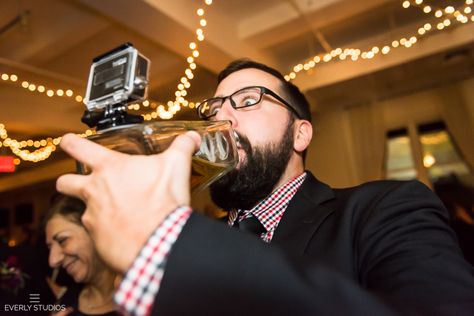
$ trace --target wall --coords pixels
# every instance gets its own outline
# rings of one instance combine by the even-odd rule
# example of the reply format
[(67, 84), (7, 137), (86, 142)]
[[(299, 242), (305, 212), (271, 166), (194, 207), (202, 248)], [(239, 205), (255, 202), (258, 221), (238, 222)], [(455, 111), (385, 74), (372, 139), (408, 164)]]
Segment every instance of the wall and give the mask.
[[(383, 178), (383, 156), (384, 144), (376, 140), (364, 148), (362, 141), (376, 137), (384, 136), (386, 131), (404, 126), (413, 129), (417, 124), (449, 118), (448, 127), (456, 131), (458, 136), (463, 140), (463, 148), (468, 160), (472, 161), (474, 154), (474, 77), (453, 84), (381, 101), (349, 108), (336, 107), (329, 109), (321, 105), (321, 110), (314, 114), (314, 120), (313, 124), (316, 131), (309, 149), (307, 159), (307, 168), (323, 181), (335, 187), (342, 187), (354, 185), (361, 182)], [(372, 128), (363, 131), (367, 124), (373, 124)], [(453, 119), (452, 115), (457, 115), (456, 119), (461, 123)], [(354, 122), (360, 122), (354, 126)]]
[(313, 139), (307, 153), (306, 162), (306, 168), (312, 171), (317, 178), (336, 187), (341, 187), (356, 184), (357, 178), (353, 159), (351, 159), (352, 153), (350, 143), (350, 130), (348, 122), (343, 109), (338, 108), (333, 110), (327, 111), (313, 116)]
[(0, 193), (0, 207), (3, 211), (7, 210), (10, 214), (10, 232), (6, 231), (2, 231), (0, 237), (5, 238), (5, 234), (18, 244), (25, 238), (22, 231), (22, 227), (18, 225), (14, 225), (14, 211), (16, 206), (22, 204), (32, 204), (33, 208), (33, 220), (31, 224), (23, 225), (35, 231), (39, 228), (43, 212), (49, 207), (51, 198), (55, 192), (55, 180), (45, 182), (25, 187), (19, 190), (9, 191)]

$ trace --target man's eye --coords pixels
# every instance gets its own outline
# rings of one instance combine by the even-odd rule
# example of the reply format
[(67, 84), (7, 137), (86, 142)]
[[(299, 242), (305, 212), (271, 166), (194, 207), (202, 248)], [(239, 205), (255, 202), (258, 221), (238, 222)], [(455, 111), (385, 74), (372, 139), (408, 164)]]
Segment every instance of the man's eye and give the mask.
[(209, 111), (208, 111), (210, 115), (213, 115), (218, 114), (216, 113), (220, 110), (221, 106), (217, 105), (210, 105)]
[(244, 106), (250, 106), (255, 105), (258, 101), (259, 100), (253, 97), (247, 96), (249, 97), (245, 97), (241, 102), (241, 105)]

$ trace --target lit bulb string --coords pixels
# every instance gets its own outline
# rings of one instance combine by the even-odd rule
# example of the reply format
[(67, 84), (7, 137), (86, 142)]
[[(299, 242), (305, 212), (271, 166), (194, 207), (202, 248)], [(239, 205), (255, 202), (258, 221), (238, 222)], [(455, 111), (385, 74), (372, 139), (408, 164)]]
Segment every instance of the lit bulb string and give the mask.
[(405, 0), (402, 4), (403, 8), (407, 9), (411, 6), (417, 7), (421, 9), (425, 14), (433, 14), (437, 18), (441, 18), (444, 16), (454, 17), (459, 22), (463, 23), (467, 23), (469, 19), (467, 16), (473, 12), (471, 5), (473, 4), (474, 0), (466, 0), (464, 5), (457, 9), (450, 5), (443, 8), (433, 8), (429, 5), (424, 4), (424, 0), (419, 0), (411, 1)]
[[(441, 31), (450, 26), (455, 22), (464, 24), (470, 22), (474, 22), (474, 15), (472, 15), (472, 10), (470, 6), (474, 0), (466, 0), (461, 10), (448, 6), (442, 10), (441, 9), (435, 10), (435, 17), (439, 19), (445, 18), (442, 22), (437, 23), (436, 27), (432, 26), (431, 23), (426, 23), (422, 26), (418, 28), (417, 35), (413, 35), (394, 40), (390, 43), (381, 47), (377, 46), (373, 46), (370, 50), (365, 50), (350, 48), (337, 48), (326, 54), (318, 54), (302, 63), (293, 66), (292, 71), (288, 74), (284, 78), (288, 81), (294, 80), (301, 71), (308, 71), (314, 68), (321, 63), (326, 63), (337, 59), (342, 60), (350, 59), (356, 62), (359, 58), (366, 59), (373, 59), (377, 54), (381, 53), (385, 55), (395, 49), (403, 46), (408, 49), (418, 42), (418, 39), (436, 31)], [(410, 1), (404, 1), (402, 5), (406, 8), (413, 4)], [(431, 12), (432, 8), (428, 9), (423, 8), (423, 12), (427, 14)], [(420, 0), (416, 0), (415, 5), (420, 6), (424, 2)], [(436, 12), (441, 12), (441, 14)]]
[[(166, 110), (164, 105), (146, 100), (139, 104), (137, 103), (129, 105), (129, 110), (140, 110), (141, 106), (154, 109), (151, 113), (143, 114), (144, 120), (149, 121), (156, 118), (167, 119), (171, 119), (183, 107), (195, 108), (195, 104), (186, 100), (187, 91), (191, 86), (191, 82), (194, 77), (194, 71), (197, 67), (195, 61), (199, 56), (198, 44), (194, 41), (188, 44), (191, 52), (186, 60), (188, 65), (178, 83), (174, 101), (168, 101)], [(34, 140), (30, 139), (21, 141), (8, 137), (8, 132), (4, 124), (0, 123), (0, 147), (9, 148), (13, 153), (24, 161), (37, 162), (48, 159), (52, 153), (56, 150), (56, 146), (60, 143), (62, 137), (49, 137), (39, 140)], [(83, 96), (76, 94), (70, 89), (51, 89), (43, 85), (20, 80), (18, 74), (12, 74), (2, 73), (0, 77), (2, 81), (12, 84), (16, 84), (29, 91), (47, 95), (49, 97), (61, 97), (74, 98), (75, 101), (81, 103), (83, 100)], [(204, 29), (207, 25), (207, 21), (205, 18), (205, 9), (199, 8), (196, 13), (199, 18), (199, 26), (195, 32), (197, 41), (200, 42), (204, 41)], [(79, 136), (86, 137), (95, 133), (93, 130), (89, 129)], [(205, 0), (204, 3), (208, 6), (212, 5), (212, 0)], [(14, 159), (14, 163), (18, 165), (22, 162), (18, 159)], [(31, 151), (27, 148), (36, 148)]]

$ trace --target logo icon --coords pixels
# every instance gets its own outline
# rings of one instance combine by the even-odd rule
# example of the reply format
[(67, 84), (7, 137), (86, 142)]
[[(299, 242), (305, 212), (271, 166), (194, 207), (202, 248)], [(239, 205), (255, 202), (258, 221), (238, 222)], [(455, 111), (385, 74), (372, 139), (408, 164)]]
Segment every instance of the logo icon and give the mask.
[(32, 304), (39, 304), (40, 302), (40, 294), (38, 293), (30, 293), (29, 296), (29, 303)]

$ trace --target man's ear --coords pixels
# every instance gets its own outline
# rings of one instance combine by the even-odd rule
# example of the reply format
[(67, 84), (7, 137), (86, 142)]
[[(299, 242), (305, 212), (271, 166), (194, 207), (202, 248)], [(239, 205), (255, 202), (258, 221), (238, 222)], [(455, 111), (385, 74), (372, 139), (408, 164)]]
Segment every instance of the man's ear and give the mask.
[(312, 125), (309, 121), (305, 120), (296, 120), (294, 124), (295, 129), (294, 132), (294, 150), (298, 152), (303, 152), (309, 145), (312, 139), (313, 132)]

